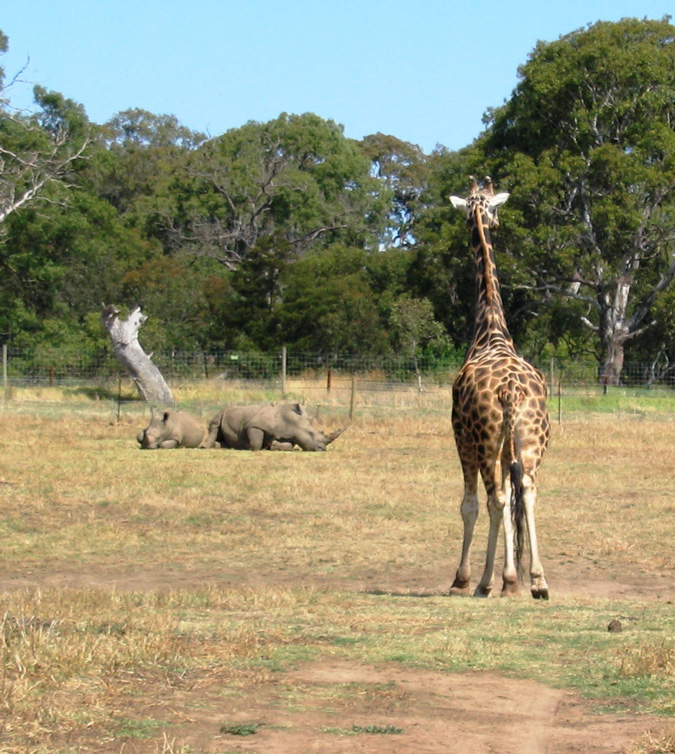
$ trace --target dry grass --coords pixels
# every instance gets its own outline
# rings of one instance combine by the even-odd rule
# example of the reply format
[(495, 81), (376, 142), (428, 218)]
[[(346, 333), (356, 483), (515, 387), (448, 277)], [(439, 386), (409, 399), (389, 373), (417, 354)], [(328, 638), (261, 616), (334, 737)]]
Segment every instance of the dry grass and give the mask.
[[(671, 608), (657, 597), (675, 569), (672, 541), (675, 423), (637, 421), (619, 424), (588, 419), (554, 426), (553, 444), (542, 469), (539, 509), (541, 547), (555, 602), (546, 611), (528, 601), (448, 601), (445, 596), (459, 557), (461, 479), (446, 411), (417, 393), (418, 410), (358, 411), (351, 428), (325, 453), (248, 453), (212, 450), (140, 452), (134, 438), (145, 419), (144, 409), (125, 410), (119, 423), (104, 401), (74, 412), (27, 402), (8, 403), (0, 414), (0, 580), (4, 590), (0, 597), (0, 714), (3, 752), (116, 751), (136, 740), (141, 751), (188, 752), (173, 733), (177, 718), (189, 718), (191, 705), (215, 703), (222, 695), (268, 683), (277, 670), (320, 656), (447, 670), (494, 669), (593, 691), (597, 698), (618, 695), (651, 712), (671, 712), (674, 682)], [(593, 580), (610, 588), (615, 581), (633, 587), (631, 600), (608, 602)], [(322, 404), (318, 422), (329, 429), (344, 422), (344, 405)], [(334, 704), (356, 706), (364, 691), (355, 686), (335, 690)], [(606, 631), (608, 619), (626, 613), (630, 630), (610, 637)], [(476, 573), (482, 562), (487, 520), (483, 511), (477, 532)], [(287, 687), (279, 704), (310, 703), (303, 689)], [(376, 694), (395, 707), (398, 692), (382, 687)], [(212, 396), (184, 396), (208, 410)], [(504, 624), (519, 641), (503, 642)]]
[(649, 732), (643, 735), (629, 750), (626, 754), (675, 754), (675, 727), (669, 731), (664, 733), (655, 733)]

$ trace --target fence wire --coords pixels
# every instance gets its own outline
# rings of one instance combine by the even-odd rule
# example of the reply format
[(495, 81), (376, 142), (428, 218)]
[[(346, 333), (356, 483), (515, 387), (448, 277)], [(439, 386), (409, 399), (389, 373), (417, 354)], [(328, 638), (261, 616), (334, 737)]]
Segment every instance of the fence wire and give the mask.
[[(274, 353), (258, 353), (231, 351), (173, 351), (153, 354), (152, 359), (170, 384), (206, 380), (227, 380), (260, 384), (280, 385), (286, 380), (301, 378), (324, 384), (328, 391), (339, 380), (358, 378), (360, 390), (393, 390), (400, 386), (430, 390), (451, 385), (461, 364), (457, 359), (427, 357), (307, 354), (284, 350)], [(5, 347), (3, 351), (3, 380), (5, 389), (12, 386), (109, 385), (126, 376), (111, 350), (72, 353), (53, 348), (30, 352)], [(551, 393), (558, 391), (561, 386), (579, 388), (601, 388), (605, 386), (602, 371), (595, 362), (549, 359), (539, 363), (533, 362), (547, 378)], [(645, 389), (658, 388), (675, 390), (675, 365), (664, 363), (632, 363), (624, 365), (620, 380), (620, 386)]]

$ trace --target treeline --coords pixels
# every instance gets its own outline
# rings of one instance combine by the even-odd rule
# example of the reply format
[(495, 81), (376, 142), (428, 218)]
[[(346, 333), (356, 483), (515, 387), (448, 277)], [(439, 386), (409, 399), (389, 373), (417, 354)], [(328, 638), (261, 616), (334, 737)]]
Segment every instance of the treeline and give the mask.
[[(537, 46), (520, 69), (520, 80), (509, 101), (486, 114), (484, 132), (467, 148), (453, 153), (439, 146), (431, 155), (391, 135), (375, 134), (358, 141), (346, 138), (340, 125), (313, 114), (283, 115), (267, 123), (251, 122), (211, 139), (186, 129), (174, 117), (130, 109), (102, 125), (89, 122), (81, 105), (36, 86), (36, 112), (20, 113), (11, 108), (11, 83), (3, 72), (0, 108), (0, 338), (18, 349), (88, 350), (107, 347), (100, 316), (101, 303), (142, 307), (149, 317), (141, 336), (146, 349), (271, 351), (286, 345), (303, 352), (453, 356), (461, 353), (472, 332), (475, 276), (464, 218), (449, 206), (448, 195), (465, 193), (468, 174), (491, 174), (499, 190), (512, 192), (494, 239), (507, 316), (517, 346), (532, 359), (588, 355), (617, 380), (624, 360), (657, 362), (675, 358), (675, 144), (675, 28), (667, 20), (604, 22)], [(0, 51), (7, 51), (8, 39), (0, 34)]]

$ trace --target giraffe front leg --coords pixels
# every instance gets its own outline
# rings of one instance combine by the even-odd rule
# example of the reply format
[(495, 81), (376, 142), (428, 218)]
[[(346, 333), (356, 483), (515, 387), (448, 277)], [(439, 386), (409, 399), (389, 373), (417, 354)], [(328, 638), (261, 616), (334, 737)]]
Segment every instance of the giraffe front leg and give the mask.
[(471, 572), (470, 557), (472, 541), (479, 508), (476, 480), (465, 480), (465, 487), (464, 496), (460, 507), (464, 530), (461, 562), (450, 590), (450, 595), (461, 595), (470, 593), (470, 580)]

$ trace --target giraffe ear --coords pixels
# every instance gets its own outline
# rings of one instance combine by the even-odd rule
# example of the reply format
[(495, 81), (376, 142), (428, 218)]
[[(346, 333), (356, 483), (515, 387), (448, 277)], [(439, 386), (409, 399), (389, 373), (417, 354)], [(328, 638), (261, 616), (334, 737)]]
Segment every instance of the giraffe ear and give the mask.
[(466, 208), (467, 204), (466, 200), (459, 197), (454, 196), (450, 196), (450, 201), (454, 208)]
[(508, 199), (511, 194), (504, 192), (506, 193), (501, 193), (497, 194), (490, 198), (490, 208), (496, 208), (504, 204)]

